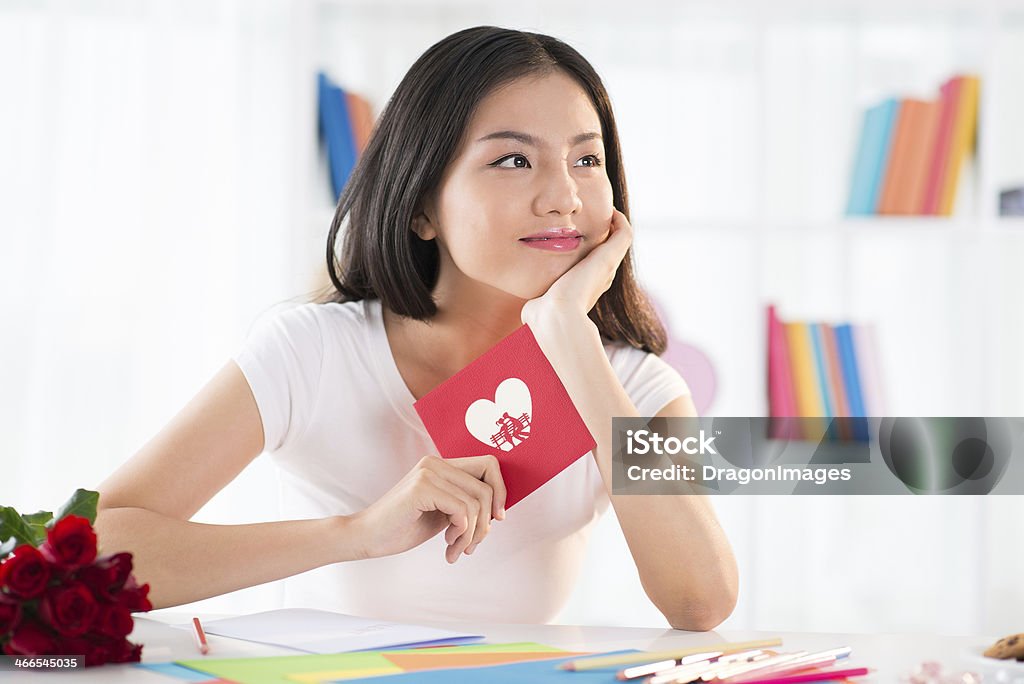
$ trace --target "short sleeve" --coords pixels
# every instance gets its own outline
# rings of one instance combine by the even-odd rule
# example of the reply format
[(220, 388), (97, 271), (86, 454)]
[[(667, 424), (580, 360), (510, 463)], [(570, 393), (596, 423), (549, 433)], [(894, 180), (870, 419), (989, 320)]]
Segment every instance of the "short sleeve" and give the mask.
[(243, 373), (255, 398), (263, 425), (265, 451), (275, 451), (298, 438), (312, 417), (317, 397), (324, 347), (315, 304), (310, 303), (288, 309), (274, 311), (259, 318), (251, 328), (243, 345), (232, 357)]
[(655, 354), (618, 343), (608, 350), (609, 360), (619, 379), (641, 417), (650, 417), (655, 415), (670, 402), (682, 396), (691, 394), (689, 386), (677, 371)]

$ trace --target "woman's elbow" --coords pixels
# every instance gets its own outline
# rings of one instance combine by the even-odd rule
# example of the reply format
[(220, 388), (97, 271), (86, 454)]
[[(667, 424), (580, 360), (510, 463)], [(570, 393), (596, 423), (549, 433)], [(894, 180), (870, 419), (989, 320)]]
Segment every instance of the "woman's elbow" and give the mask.
[(736, 602), (734, 598), (713, 602), (703, 602), (699, 605), (691, 605), (681, 612), (665, 614), (672, 629), (699, 632), (714, 630), (732, 614)]
[(738, 597), (738, 583), (731, 583), (713, 590), (705, 590), (705, 598), (687, 601), (675, 611), (670, 610), (664, 612), (666, 618), (673, 629), (689, 631), (709, 631), (715, 628), (730, 617), (737, 603)]

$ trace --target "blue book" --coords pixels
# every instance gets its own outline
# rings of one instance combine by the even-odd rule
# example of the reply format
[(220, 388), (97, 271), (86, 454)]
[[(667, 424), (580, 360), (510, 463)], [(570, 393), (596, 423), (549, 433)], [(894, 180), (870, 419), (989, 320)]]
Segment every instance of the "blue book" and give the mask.
[(330, 170), (330, 178), (335, 199), (339, 197), (356, 163), (357, 149), (346, 97), (343, 90), (334, 83), (321, 71), (318, 75), (318, 107), (320, 130), (327, 147), (327, 157)]
[[(860, 381), (860, 375), (856, 357), (851, 325), (847, 323), (835, 326), (836, 340), (845, 385), (847, 389), (847, 398), (851, 417), (865, 417), (865, 409)], [(868, 441), (868, 433), (866, 421), (853, 420), (854, 435), (860, 441)]]
[[(824, 341), (822, 337), (823, 331), (821, 323), (809, 323), (808, 328), (811, 339), (811, 343), (816, 365), (819, 388), (822, 396), (825, 416), (831, 419), (836, 415), (836, 408), (832, 404), (830, 396), (829, 381), (827, 366), (827, 355)], [(833, 440), (838, 439), (837, 427), (829, 420), (826, 435)]]
[(882, 184), (890, 153), (892, 135), (901, 102), (893, 97), (869, 109), (865, 113), (854, 169), (846, 213), (850, 215), (876, 215), (881, 192)]

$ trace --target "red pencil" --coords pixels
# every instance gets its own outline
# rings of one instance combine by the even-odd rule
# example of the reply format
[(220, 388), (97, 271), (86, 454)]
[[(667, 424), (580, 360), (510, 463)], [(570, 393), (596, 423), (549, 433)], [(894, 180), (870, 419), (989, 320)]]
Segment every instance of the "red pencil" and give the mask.
[(209, 645), (204, 631), (198, 617), (193, 617), (192, 622), (193, 628), (193, 632), (198, 650), (203, 655), (209, 654)]

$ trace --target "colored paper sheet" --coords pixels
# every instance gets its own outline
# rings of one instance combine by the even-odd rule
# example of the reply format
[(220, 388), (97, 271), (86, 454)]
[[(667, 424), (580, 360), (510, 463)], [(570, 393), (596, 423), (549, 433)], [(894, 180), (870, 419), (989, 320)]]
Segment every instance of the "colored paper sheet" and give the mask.
[[(518, 663), (486, 667), (458, 669), (457, 678), (451, 670), (432, 670), (401, 674), (378, 678), (341, 680), (348, 684), (443, 684), (479, 682), (489, 684), (520, 684), (525, 681), (534, 684), (608, 684), (620, 682), (615, 675), (622, 667), (599, 668), (594, 670), (570, 671), (556, 669), (560, 663), (575, 660), (575, 656), (552, 660)], [(635, 653), (635, 650), (613, 652), (614, 654)]]
[(379, 651), (368, 651), (322, 655), (306, 655), (219, 659), (207, 657), (200, 659), (178, 661), (178, 665), (212, 676), (218, 677), (242, 684), (294, 684), (298, 681), (294, 677), (307, 673), (342, 672), (351, 677), (371, 677), (381, 673), (383, 669), (397, 673), (402, 671), (383, 654), (391, 655), (414, 653), (515, 652), (558, 651), (550, 647), (530, 642), (504, 644), (483, 644), (467, 646)]
[[(423, 653), (381, 654), (396, 666), (400, 672), (412, 672), (437, 669), (470, 668), (519, 662), (557, 659), (572, 656), (579, 657), (586, 654), (557, 651), (511, 653), (484, 652), (454, 653), (432, 653), (428, 651)], [(311, 684), (363, 677), (374, 677), (377, 673), (352, 673), (341, 671), (325, 671), (296, 675), (289, 675), (289, 679), (302, 684)], [(395, 670), (388, 670), (378, 674), (394, 674)]]
[(328, 654), (363, 650), (459, 644), (482, 640), (483, 636), (466, 634), (433, 628), (357, 617), (329, 611), (291, 608), (267, 611), (207, 622), (204, 626), (206, 633), (289, 648), (310, 653)]
[(218, 677), (181, 666), (175, 663), (165, 663), (143, 664), (135, 664), (136, 667), (177, 679), (181, 681), (208, 684), (224, 681)]

